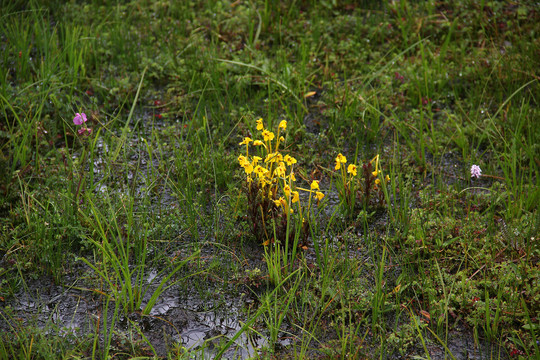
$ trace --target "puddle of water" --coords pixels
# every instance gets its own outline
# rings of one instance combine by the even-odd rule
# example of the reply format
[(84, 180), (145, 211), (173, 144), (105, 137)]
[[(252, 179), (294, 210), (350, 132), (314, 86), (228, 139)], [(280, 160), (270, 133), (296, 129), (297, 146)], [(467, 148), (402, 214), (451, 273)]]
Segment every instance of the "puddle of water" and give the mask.
[[(224, 317), (219, 315), (215, 312), (206, 312), (196, 314), (200, 326), (196, 327), (190, 328), (180, 334), (179, 340), (183, 346), (189, 349), (195, 349), (204, 348), (204, 354), (210, 356), (215, 355), (214, 344), (223, 343), (227, 342), (231, 338), (235, 336), (237, 332), (241, 330), (241, 324), (233, 317)], [(230, 348), (225, 354), (225, 358), (244, 359), (254, 357), (258, 350), (267, 345), (266, 339), (259, 337), (249, 337), (244, 333), (235, 341), (235, 345)]]
[[(236, 299), (218, 300), (227, 305), (220, 307), (196, 296), (196, 292), (189, 292), (187, 297), (180, 297), (181, 292), (178, 287), (173, 286), (162, 293), (148, 317), (136, 313), (121, 317), (115, 327), (116, 332), (127, 336), (134, 333), (132, 324), (138, 325), (160, 356), (166, 356), (172, 341), (191, 351), (202, 353), (211, 358), (220, 346), (224, 344), (241, 329), (241, 317), (239, 313), (240, 304), (235, 304)], [(81, 336), (94, 334), (97, 323), (96, 319), (102, 316), (103, 300), (95, 294), (74, 289), (68, 289), (52, 284), (52, 280), (41, 279), (28, 282), (29, 293), (22, 291), (11, 299), (6, 308), (0, 309), (0, 331), (14, 331), (19, 327), (32, 325), (41, 328), (47, 335), (72, 336)], [(242, 334), (225, 354), (224, 358), (235, 359), (245, 359), (255, 356), (259, 348), (267, 345), (264, 338), (255, 339)], [(150, 288), (142, 305), (144, 307), (152, 294), (153, 288), (158, 286), (161, 279), (157, 269), (149, 270), (146, 280)], [(111, 309), (107, 319), (111, 322), (113, 315)]]
[(151, 284), (153, 280), (157, 277), (158, 273), (158, 271), (154, 269), (150, 271), (147, 278), (147, 283)]

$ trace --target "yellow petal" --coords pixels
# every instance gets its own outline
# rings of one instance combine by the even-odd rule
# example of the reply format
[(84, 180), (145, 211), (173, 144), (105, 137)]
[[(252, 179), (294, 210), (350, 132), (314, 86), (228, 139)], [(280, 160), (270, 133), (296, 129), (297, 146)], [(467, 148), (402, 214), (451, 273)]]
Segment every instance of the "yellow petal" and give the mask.
[(253, 156), (252, 158), (253, 162), (252, 160), (254, 166), (256, 166), (258, 162), (258, 161), (262, 160), (262, 158), (258, 156)]
[(259, 118), (256, 122), (257, 126), (256, 129), (259, 130), (259, 131), (264, 129), (263, 122), (262, 124), (263, 119), (261, 118)]
[(244, 165), (247, 161), (246, 157), (242, 155), (241, 154), (238, 158), (238, 161), (241, 166), (245, 166)]
[(348, 161), (347, 160), (345, 156), (343, 156), (340, 152), (336, 158), (336, 162), (339, 162), (344, 164)]
[(291, 190), (289, 186), (290, 185), (285, 185), (284, 188), (284, 190), (283, 190), (286, 195), (289, 196), (290, 196), (290, 192)]
[(244, 137), (244, 140), (238, 144), (241, 145), (248, 145), (249, 143), (249, 142), (253, 141), (252, 139), (248, 137)]
[(269, 141), (273, 140), (275, 136), (273, 132), (267, 130), (263, 130), (262, 134), (265, 141)]
[(294, 164), (298, 162), (297, 161), (294, 157), (290, 156), (287, 154), (286, 156), (285, 154), (284, 160), (289, 166)]

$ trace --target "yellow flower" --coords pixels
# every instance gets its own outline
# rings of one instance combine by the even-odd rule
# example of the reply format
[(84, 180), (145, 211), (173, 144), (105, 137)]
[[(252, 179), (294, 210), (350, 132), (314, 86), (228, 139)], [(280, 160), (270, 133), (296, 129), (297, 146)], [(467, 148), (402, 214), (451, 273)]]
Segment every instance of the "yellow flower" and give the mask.
[(291, 181), (296, 181), (296, 180), (295, 176), (293, 172), (292, 171), (288, 177), (288, 179), (289, 177)]
[(279, 166), (274, 170), (274, 174), (278, 176), (279, 177), (283, 177), (285, 175), (286, 167), (285, 169), (285, 164), (282, 162), (280, 162)]
[(280, 136), (279, 141), (281, 142), (285, 141), (285, 138), (282, 136)]
[(289, 186), (290, 185), (285, 185), (283, 190), (286, 196), (290, 196), (291, 190)]
[(258, 162), (258, 161), (262, 160), (262, 158), (258, 156), (254, 156), (252, 157), (253, 161), (252, 162), (253, 166), (256, 166)]
[(264, 161), (266, 163), (270, 163), (282, 161), (283, 159), (282, 155), (280, 153), (276, 152), (277, 153), (271, 153), (267, 155)]
[(390, 182), (391, 179), (390, 179), (389, 175), (386, 175), (385, 179), (387, 183)]
[(264, 145), (264, 143), (260, 140), (255, 140), (253, 143), (253, 145), (257, 146)]
[(273, 140), (275, 136), (273, 132), (267, 130), (263, 130), (262, 135), (263, 135), (264, 141), (269, 141)]
[(348, 167), (347, 172), (352, 174), (352, 176), (356, 176), (357, 174), (357, 169), (356, 165), (352, 164), (351, 163)]
[(257, 125), (256, 129), (259, 130), (259, 131), (264, 129), (263, 122), (262, 124), (263, 119), (262, 118), (258, 118), (260, 119), (256, 120)]
[(381, 171), (378, 169), (379, 165), (379, 155), (377, 154), (370, 162), (371, 165), (375, 160), (375, 171), (372, 172), (372, 174), (374, 177), (378, 176), (378, 175)]
[(276, 207), (278, 207), (282, 206), (281, 199), (282, 199), (280, 196), (280, 199), (274, 200), (272, 201), (275, 203)]
[(322, 193), (318, 191), (316, 192), (316, 196), (318, 200), (319, 201), (323, 199), (325, 195)]
[(294, 191), (293, 194), (292, 201), (291, 199), (292, 203), (298, 202), (299, 200), (299, 193), (298, 191)]
[(381, 179), (376, 179), (375, 182), (376, 185), (379, 185), (381, 181), (379, 180)]
[(251, 142), (253, 141), (252, 139), (248, 137), (244, 137), (244, 140), (238, 144), (241, 145), (248, 145), (250, 141)]
[(244, 171), (245, 169), (246, 174), (251, 174), (249, 173), (253, 172), (253, 165), (248, 162), (246, 162), (244, 166)]
[(292, 157), (287, 154), (286, 156), (285, 154), (284, 160), (287, 164), (288, 165), (290, 166), (298, 162), (297, 161), (294, 157)]
[(314, 180), (314, 182), (313, 180), (310, 186), (311, 190), (318, 190), (319, 188), (319, 182), (318, 180)]
[(257, 165), (253, 171), (259, 176), (259, 178), (265, 177), (264, 176), (264, 175), (267, 170), (259, 165)]
[(264, 188), (266, 185), (270, 184), (266, 179), (266, 178), (259, 176), (259, 178), (258, 182), (261, 188)]
[(339, 153), (335, 160), (336, 162), (335, 170), (339, 170), (341, 168), (341, 164), (345, 164), (347, 161), (346, 157)]
[(242, 166), (244, 166), (245, 163), (248, 162), (247, 158), (245, 156), (241, 155), (238, 158), (239, 164)]
[(279, 129), (281, 129), (286, 130), (287, 125), (287, 121), (283, 120), (282, 120), (279, 125)]

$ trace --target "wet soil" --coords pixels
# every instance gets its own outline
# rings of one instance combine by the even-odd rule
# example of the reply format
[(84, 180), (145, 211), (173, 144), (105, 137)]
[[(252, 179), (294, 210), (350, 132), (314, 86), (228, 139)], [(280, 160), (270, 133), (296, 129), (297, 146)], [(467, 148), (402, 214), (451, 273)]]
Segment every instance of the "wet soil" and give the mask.
[[(121, 311), (115, 324), (113, 342), (119, 346), (123, 337), (139, 343), (146, 347), (143, 336), (148, 340), (158, 356), (166, 356), (170, 350), (182, 347), (189, 350), (200, 350), (196, 353), (212, 359), (218, 345), (227, 341), (237, 333), (248, 318), (245, 308), (257, 309), (257, 286), (246, 286), (246, 281), (239, 281), (240, 285), (228, 285), (225, 278), (220, 285), (209, 284), (203, 291), (185, 284), (174, 285), (161, 294), (149, 315), (142, 315), (141, 310), (126, 314)], [(109, 325), (114, 317), (114, 306), (110, 306), (105, 315), (105, 297), (94, 290), (87, 266), (81, 265), (72, 267), (72, 272), (63, 278), (63, 284), (55, 283), (53, 279), (45, 277), (33, 280), (27, 280), (22, 289), (0, 306), (0, 332), (15, 332), (26, 326), (36, 326), (48, 334), (84, 338), (103, 330), (105, 319)], [(156, 156), (151, 161), (139, 138), (133, 137), (131, 141), (131, 147), (138, 150), (130, 156), (131, 168), (139, 173), (126, 174), (131, 185), (109, 180), (100, 184), (106, 170), (106, 164), (102, 157), (108, 150), (104, 144), (98, 141), (94, 163), (94, 170), (97, 192), (126, 191), (127, 186), (136, 189), (136, 194), (143, 198), (152, 181), (153, 171), (157, 172), (159, 164)], [(456, 359), (478, 359), (505, 358), (502, 349), (485, 344), (476, 344), (469, 330), (451, 332), (448, 336), (448, 348)], [(261, 335), (240, 336), (225, 354), (225, 358), (236, 359), (245, 359), (256, 356), (268, 343), (262, 329), (258, 329)], [(356, 237), (357, 243), (345, 241), (340, 237), (331, 240), (331, 246), (338, 248), (349, 245), (348, 255), (365, 259), (365, 263), (374, 267), (373, 261), (361, 247), (363, 231), (361, 227), (351, 226), (347, 231), (350, 236)], [(265, 269), (261, 247), (246, 243), (242, 248), (232, 249), (240, 252), (243, 259), (242, 270)], [(172, 191), (164, 184), (151, 201), (162, 210), (174, 207), (177, 200)], [(451, 179), (459, 182), (462, 167), (450, 153), (442, 159)], [(161, 279), (157, 269), (147, 269), (146, 279), (149, 290), (143, 302), (143, 307)], [(445, 349), (432, 338), (428, 343), (428, 350), (432, 359), (448, 359)], [(383, 358), (409, 358), (414, 355), (425, 356), (424, 349), (418, 344), (407, 354), (389, 354)], [(286, 358), (292, 343), (290, 336), (283, 336), (276, 350)], [(337, 194), (329, 192), (327, 196), (327, 216), (331, 216), (339, 201)], [(383, 214), (370, 223), (370, 231), (376, 231), (378, 227), (384, 227), (386, 220)], [(320, 341), (324, 343), (335, 337), (334, 330), (322, 329)], [(318, 132), (321, 125), (308, 116), (306, 120), (309, 132)], [(305, 253), (306, 262), (316, 264), (315, 255), (312, 244)], [(208, 258), (217, 257), (218, 263), (220, 248), (212, 248), (204, 255)], [(399, 267), (395, 267), (393, 277), (399, 276)], [(107, 336), (104, 332), (99, 339), (102, 343)], [(373, 279), (373, 274), (366, 274), (367, 279)], [(290, 327), (289, 334), (297, 331)], [(147, 348), (148, 355), (152, 354), (151, 348)], [(320, 353), (312, 355), (320, 358)]]
[[(230, 297), (222, 294), (214, 298), (201, 298), (195, 289), (187, 289), (183, 286), (172, 286), (161, 295), (148, 316), (139, 311), (125, 314), (120, 310), (114, 328), (113, 343), (120, 343), (122, 338), (131, 339), (135, 344), (142, 339), (141, 333), (148, 339), (158, 356), (166, 356), (171, 349), (183, 347), (189, 350), (199, 350), (204, 346), (204, 353), (211, 357), (215, 348), (214, 344), (222, 343), (233, 336), (239, 331), (246, 316), (242, 313), (241, 308), (247, 299), (242, 297)], [(80, 338), (90, 337), (105, 326), (105, 321), (110, 325), (114, 317), (114, 303), (110, 303), (108, 312), (105, 317), (106, 302), (104, 296), (90, 290), (91, 286), (83, 285), (74, 274), (65, 280), (67, 284), (72, 280), (71, 285), (56, 285), (53, 279), (45, 277), (27, 282), (24, 288), (0, 308), (0, 332), (19, 332), (22, 327), (32, 326), (43, 330), (46, 335)], [(240, 336), (225, 355), (225, 358), (243, 359), (254, 356), (257, 348), (263, 346), (265, 342), (264, 338)], [(155, 287), (160, 280), (156, 271), (150, 271), (147, 278), (150, 287)], [(152, 290), (151, 288), (142, 304), (142, 308), (146, 304)], [(99, 340), (103, 341), (107, 334), (103, 333)]]

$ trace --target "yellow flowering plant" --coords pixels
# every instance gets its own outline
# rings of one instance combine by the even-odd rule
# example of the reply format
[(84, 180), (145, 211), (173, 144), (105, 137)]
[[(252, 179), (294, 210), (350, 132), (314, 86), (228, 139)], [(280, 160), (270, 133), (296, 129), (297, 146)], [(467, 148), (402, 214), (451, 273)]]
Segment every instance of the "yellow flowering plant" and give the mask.
[(361, 165), (360, 170), (356, 164), (350, 163), (347, 166), (347, 160), (345, 156), (339, 153), (335, 159), (335, 164), (334, 169), (338, 174), (335, 182), (338, 192), (342, 208), (346, 215), (350, 216), (354, 215), (358, 206), (362, 206), (365, 209), (369, 207), (383, 206), (385, 204), (384, 199), (383, 184), (389, 184), (390, 178), (387, 174), (384, 178), (382, 172), (379, 160), (380, 158), (378, 154), (368, 162)]
[[(265, 127), (262, 119), (257, 119), (256, 127), (261, 139), (253, 139), (246, 137), (238, 144), (245, 147), (245, 152), (238, 156), (238, 161), (245, 173), (245, 186), (247, 197), (247, 218), (250, 223), (252, 232), (256, 239), (266, 245), (275, 242), (280, 242), (288, 246), (289, 235), (294, 233), (295, 243), (305, 242), (308, 232), (304, 215), (308, 214), (315, 198), (318, 205), (325, 195), (320, 191), (318, 181), (313, 181), (308, 189), (297, 187), (294, 169), (297, 161), (292, 155), (281, 153), (280, 146), (284, 144), (285, 140), (284, 136), (287, 128), (287, 122), (283, 119), (279, 124), (275, 132)], [(301, 204), (299, 191), (309, 192), (308, 206), (304, 208)]]

